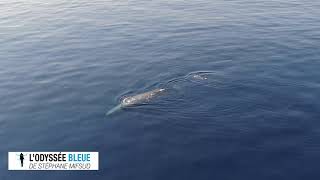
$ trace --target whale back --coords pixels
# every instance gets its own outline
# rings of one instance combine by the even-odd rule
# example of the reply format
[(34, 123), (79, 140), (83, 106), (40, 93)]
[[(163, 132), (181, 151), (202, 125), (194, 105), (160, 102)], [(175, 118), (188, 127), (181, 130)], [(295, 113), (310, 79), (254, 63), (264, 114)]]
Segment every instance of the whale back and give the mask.
[(132, 106), (133, 105), (140, 104), (148, 102), (157, 95), (165, 90), (166, 89), (162, 89), (158, 88), (141, 94), (136, 95), (132, 96), (131, 96), (124, 98), (121, 102), (122, 107)]

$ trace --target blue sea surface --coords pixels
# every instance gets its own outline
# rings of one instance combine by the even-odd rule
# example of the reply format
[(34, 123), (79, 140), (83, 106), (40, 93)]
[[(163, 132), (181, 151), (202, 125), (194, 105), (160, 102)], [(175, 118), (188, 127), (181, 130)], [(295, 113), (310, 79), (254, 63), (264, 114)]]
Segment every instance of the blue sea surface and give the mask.
[[(189, 0), (139, 0), (135, 1), (119, 0), (79, 0), (75, 1), (59, 0), (46, 1), (34, 0), (0, 1), (0, 180), (32, 180), (36, 179), (51, 180), (85, 180), (89, 179), (106, 180), (249, 180), (320, 179), (319, 165), (320, 159), (320, 0)], [(7, 151), (98, 151), (100, 155), (100, 171), (8, 171)], [(107, 116), (107, 112), (118, 104), (124, 97), (149, 91), (156, 88), (166, 88), (166, 93), (153, 99), (147, 104), (126, 108)], [(193, 78), (194, 74), (204, 75), (206, 79)]]

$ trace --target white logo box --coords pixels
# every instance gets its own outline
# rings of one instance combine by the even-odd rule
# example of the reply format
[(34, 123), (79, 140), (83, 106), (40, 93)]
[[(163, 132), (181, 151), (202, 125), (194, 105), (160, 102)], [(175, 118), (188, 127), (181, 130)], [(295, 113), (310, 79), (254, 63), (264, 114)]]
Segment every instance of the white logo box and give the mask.
[(8, 170), (99, 170), (99, 152), (8, 152)]

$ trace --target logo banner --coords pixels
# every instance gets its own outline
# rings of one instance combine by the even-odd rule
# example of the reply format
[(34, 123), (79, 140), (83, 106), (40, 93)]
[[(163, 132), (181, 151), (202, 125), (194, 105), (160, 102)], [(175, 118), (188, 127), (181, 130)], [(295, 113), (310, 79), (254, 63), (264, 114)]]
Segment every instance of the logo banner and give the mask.
[(8, 170), (99, 170), (99, 152), (8, 152)]

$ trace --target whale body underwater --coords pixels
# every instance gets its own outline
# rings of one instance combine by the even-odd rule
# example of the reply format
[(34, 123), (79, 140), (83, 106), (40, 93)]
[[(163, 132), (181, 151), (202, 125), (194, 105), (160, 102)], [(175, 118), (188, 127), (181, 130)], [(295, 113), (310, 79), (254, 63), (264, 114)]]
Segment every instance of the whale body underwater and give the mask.
[(132, 96), (127, 97), (122, 100), (119, 105), (118, 105), (107, 112), (106, 115), (109, 115), (123, 108), (132, 106), (149, 102), (152, 99), (158, 95), (166, 89), (163, 88), (159, 88), (146, 92)]
[[(123, 108), (141, 104), (150, 102), (150, 100), (151, 100), (162, 93), (163, 92), (167, 90), (168, 89), (160, 88), (156, 88), (156, 89), (139, 94), (132, 96), (127, 97), (121, 100), (121, 102), (116, 106), (107, 112), (106, 115), (111, 115), (111, 114), (120, 110)], [(201, 81), (209, 80), (207, 79), (209, 78), (205, 75), (208, 73), (198, 72), (196, 73), (191, 73), (186, 76), (183, 77), (186, 78), (190, 78), (194, 80)], [(171, 81), (174, 82), (176, 81)]]

